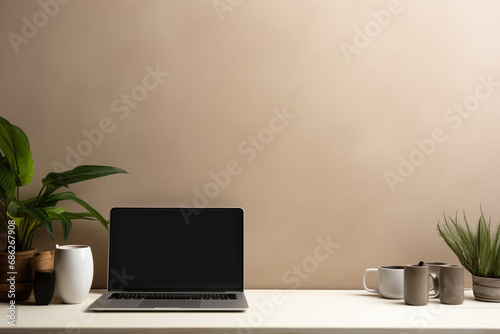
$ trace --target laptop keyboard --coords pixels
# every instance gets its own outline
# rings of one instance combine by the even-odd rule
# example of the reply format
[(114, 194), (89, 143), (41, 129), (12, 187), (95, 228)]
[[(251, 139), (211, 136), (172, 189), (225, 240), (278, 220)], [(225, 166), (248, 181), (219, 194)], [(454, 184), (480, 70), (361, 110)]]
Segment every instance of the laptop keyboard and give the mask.
[(107, 299), (137, 299), (160, 300), (225, 300), (236, 299), (236, 294), (232, 293), (112, 293)]

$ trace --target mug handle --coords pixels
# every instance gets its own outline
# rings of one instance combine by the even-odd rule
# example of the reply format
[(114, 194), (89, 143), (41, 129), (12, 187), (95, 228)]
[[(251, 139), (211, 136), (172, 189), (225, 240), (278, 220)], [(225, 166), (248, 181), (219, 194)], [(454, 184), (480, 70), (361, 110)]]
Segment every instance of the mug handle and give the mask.
[(377, 276), (378, 274), (378, 268), (370, 268), (365, 270), (363, 278), (363, 283), (364, 289), (368, 292), (375, 293), (379, 293), (379, 289), (371, 289), (367, 287), (366, 282), (366, 276), (368, 272), (377, 272)]
[(439, 296), (439, 280), (436, 274), (432, 273), (429, 273), (429, 277), (431, 277), (433, 284), (434, 288), (433, 289), (434, 293), (428, 295), (431, 297), (431, 298)]

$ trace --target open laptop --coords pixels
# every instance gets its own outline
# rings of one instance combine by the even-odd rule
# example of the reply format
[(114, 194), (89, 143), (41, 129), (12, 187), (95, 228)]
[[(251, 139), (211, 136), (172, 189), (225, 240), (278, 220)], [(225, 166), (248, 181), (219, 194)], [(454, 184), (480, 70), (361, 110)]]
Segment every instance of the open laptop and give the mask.
[(97, 311), (243, 311), (249, 308), (243, 292), (244, 248), (244, 211), (240, 208), (112, 208), (110, 216), (108, 271), (108, 291), (90, 305), (89, 309)]

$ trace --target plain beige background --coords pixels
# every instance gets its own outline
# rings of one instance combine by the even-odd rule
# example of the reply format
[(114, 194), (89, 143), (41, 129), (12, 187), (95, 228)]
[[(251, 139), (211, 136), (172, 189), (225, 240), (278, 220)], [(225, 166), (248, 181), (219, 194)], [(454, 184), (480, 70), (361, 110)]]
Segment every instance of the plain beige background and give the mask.
[[(362, 288), (363, 269), (377, 265), (415, 263), (420, 260), (458, 263), (436, 232), (437, 220), (465, 209), (470, 220), (476, 222), (480, 204), (495, 224), (500, 220), (499, 194), (500, 180), (500, 83), (499, 2), (481, 1), (215, 0), (130, 0), (16, 1), (0, 0), (0, 99), (2, 116), (23, 129), (30, 139), (37, 172), (31, 185), (22, 189), (23, 196), (35, 195), (44, 176), (58, 167), (80, 164), (104, 164), (123, 168), (130, 172), (70, 187), (107, 217), (113, 206), (239, 206), (246, 211), (246, 288)], [(97, 222), (75, 222), (67, 244), (91, 244), (95, 260), (94, 288), (106, 286), (107, 232)], [(148, 221), (137, 222), (137, 252), (149, 239)], [(37, 231), (35, 246), (42, 250), (54, 247), (44, 230)], [(233, 175), (215, 184), (212, 176), (229, 165)], [(64, 243), (57, 223), (57, 242)]]

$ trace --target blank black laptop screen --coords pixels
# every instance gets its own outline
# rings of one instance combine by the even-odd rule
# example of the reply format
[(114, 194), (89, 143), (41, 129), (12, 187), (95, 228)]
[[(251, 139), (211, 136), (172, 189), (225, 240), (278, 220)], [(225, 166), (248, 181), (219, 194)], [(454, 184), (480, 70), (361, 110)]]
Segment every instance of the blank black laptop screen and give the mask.
[(165, 208), (114, 208), (111, 210), (110, 227), (108, 291), (243, 291), (243, 210), (239, 208), (215, 208), (193, 209)]

